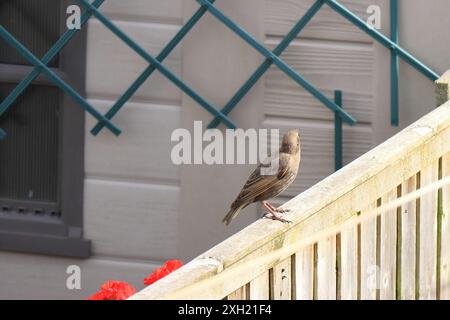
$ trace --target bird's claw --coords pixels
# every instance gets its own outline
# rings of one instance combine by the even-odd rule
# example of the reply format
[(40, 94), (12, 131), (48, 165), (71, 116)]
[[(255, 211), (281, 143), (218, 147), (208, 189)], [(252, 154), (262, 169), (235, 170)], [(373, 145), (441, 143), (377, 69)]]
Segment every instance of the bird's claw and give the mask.
[(270, 219), (275, 221), (279, 221), (283, 223), (291, 224), (293, 222), (282, 217), (275, 215), (271, 213), (267, 212), (264, 216), (264, 218)]
[(279, 217), (275, 218), (277, 217), (272, 217), (272, 220), (279, 221), (286, 224), (292, 224), (292, 222), (293, 221), (289, 220)]

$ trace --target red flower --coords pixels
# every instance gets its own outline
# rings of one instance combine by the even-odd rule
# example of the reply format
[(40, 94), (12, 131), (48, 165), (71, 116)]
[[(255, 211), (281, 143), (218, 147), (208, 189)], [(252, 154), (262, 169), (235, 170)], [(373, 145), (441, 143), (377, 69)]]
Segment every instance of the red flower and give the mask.
[(179, 268), (183, 265), (181, 261), (177, 260), (168, 260), (170, 261), (166, 261), (165, 265), (159, 268), (158, 268), (151, 274), (146, 278), (144, 280), (144, 284), (146, 285), (150, 285), (171, 273)]
[(100, 291), (91, 296), (86, 300), (125, 300), (132, 295), (136, 293), (136, 291), (134, 287), (125, 282), (118, 281), (114, 280), (111, 280), (104, 283), (101, 287)]

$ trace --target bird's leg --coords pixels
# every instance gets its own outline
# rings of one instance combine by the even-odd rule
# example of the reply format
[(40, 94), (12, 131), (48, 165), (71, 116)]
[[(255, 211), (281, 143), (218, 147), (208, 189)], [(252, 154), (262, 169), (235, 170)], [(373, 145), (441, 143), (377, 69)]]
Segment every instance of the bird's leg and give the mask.
[(269, 213), (272, 215), (271, 219), (279, 221), (285, 223), (291, 223), (291, 221), (285, 219), (277, 214), (277, 210), (272, 205), (265, 201), (263, 201), (262, 204), (265, 209), (267, 209), (268, 213)]
[(272, 210), (273, 211), (281, 213), (286, 213), (291, 211), (290, 209), (286, 209), (276, 208), (268, 202), (266, 202), (267, 204)]

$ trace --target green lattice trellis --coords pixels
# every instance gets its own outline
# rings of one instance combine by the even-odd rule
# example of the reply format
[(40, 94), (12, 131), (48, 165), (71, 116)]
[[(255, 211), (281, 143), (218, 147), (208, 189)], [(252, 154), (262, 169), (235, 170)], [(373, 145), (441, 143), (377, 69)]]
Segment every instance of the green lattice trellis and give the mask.
[[(90, 132), (96, 136), (105, 126), (116, 135), (122, 133), (120, 129), (110, 121), (146, 80), (157, 70), (205, 109), (215, 117), (207, 128), (214, 128), (222, 122), (229, 128), (237, 128), (236, 124), (228, 117), (229, 114), (269, 68), (273, 64), (334, 112), (336, 117), (336, 124), (341, 125), (342, 121), (353, 124), (357, 121), (340, 106), (340, 100), (335, 103), (328, 98), (279, 57), (283, 52), (321, 8), (325, 4), (392, 51), (392, 61), (391, 86), (393, 94), (392, 105), (392, 123), (398, 122), (398, 103), (397, 98), (398, 64), (397, 57), (401, 58), (433, 81), (439, 76), (397, 44), (397, 19), (397, 0), (391, 0), (391, 16), (395, 15), (395, 19), (391, 18), (391, 27), (394, 33), (390, 39), (371, 27), (335, 0), (317, 0), (299, 20), (279, 44), (272, 52), (267, 49), (243, 29), (220, 11), (214, 4), (215, 0), (196, 0), (201, 6), (159, 54), (156, 58), (151, 55), (98, 10), (105, 0), (96, 0), (92, 2), (85, 0), (77, 0), (86, 10), (81, 19), (82, 26), (93, 16), (150, 64), (144, 71), (104, 115), (97, 110), (84, 98), (52, 71), (47, 65), (64, 47), (71, 40), (78, 30), (67, 30), (63, 35), (44, 56), (41, 60), (33, 54), (0, 24), (0, 36), (13, 47), (28, 61), (34, 66), (33, 71), (21, 81), (17, 87), (4, 99), (0, 106), (0, 117), (9, 108), (24, 91), (40, 74), (44, 74), (82, 107), (100, 122)], [(221, 110), (200, 95), (162, 64), (165, 59), (203, 16), (208, 11), (256, 50), (267, 58)], [(342, 154), (342, 141), (336, 144), (336, 154)], [(6, 133), (0, 128), (0, 138), (4, 138)]]

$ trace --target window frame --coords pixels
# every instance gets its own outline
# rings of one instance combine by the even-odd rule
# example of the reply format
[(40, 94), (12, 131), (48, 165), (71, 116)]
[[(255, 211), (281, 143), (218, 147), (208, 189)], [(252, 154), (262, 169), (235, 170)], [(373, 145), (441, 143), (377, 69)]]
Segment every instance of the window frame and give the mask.
[[(26, 214), (26, 215), (15, 212), (0, 215), (0, 250), (84, 258), (88, 258), (91, 254), (91, 242), (83, 237), (84, 170), (85, 118), (84, 110), (67, 95), (61, 92), (60, 105), (61, 114), (59, 126), (58, 183), (57, 207), (61, 213), (61, 217), (42, 216)], [(59, 76), (70, 84), (80, 95), (85, 96), (86, 66), (87, 25), (85, 25), (59, 54), (59, 68), (52, 68)], [(0, 64), (0, 81), (18, 83), (29, 73), (33, 70), (33, 66)], [(66, 31), (66, 8), (74, 1), (62, 0), (60, 10), (61, 17), (60, 30), (60, 36)], [(36, 84), (56, 86), (44, 76), (40, 75), (32, 84)]]

